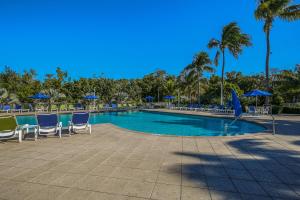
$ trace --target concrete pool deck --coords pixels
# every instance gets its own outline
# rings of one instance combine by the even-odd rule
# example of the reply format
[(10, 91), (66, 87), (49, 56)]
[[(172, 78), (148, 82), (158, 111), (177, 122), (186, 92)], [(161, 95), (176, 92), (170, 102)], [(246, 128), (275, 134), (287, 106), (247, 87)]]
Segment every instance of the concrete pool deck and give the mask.
[[(25, 140), (20, 144), (13, 140), (0, 143), (0, 199), (50, 199), (130, 200), (154, 199), (158, 200), (241, 199), (300, 199), (300, 116), (276, 116), (276, 124), (277, 134), (273, 135), (269, 133), (219, 137), (189, 137), (159, 136), (137, 133), (116, 127), (110, 124), (93, 125), (93, 135), (81, 133), (60, 139), (56, 137), (42, 138), (35, 142), (29, 139)], [(268, 117), (249, 119), (270, 126)], [(158, 111), (176, 112), (188, 114), (198, 114), (211, 115), (213, 114), (182, 111), (160, 110)]]

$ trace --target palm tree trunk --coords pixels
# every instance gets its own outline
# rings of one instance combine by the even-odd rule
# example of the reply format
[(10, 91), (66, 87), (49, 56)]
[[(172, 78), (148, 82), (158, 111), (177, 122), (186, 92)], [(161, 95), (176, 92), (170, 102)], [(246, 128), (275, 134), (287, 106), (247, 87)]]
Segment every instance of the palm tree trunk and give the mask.
[(159, 87), (158, 90), (158, 94), (157, 101), (159, 104)]
[(222, 60), (223, 58), (222, 67), (221, 82), (221, 103), (219, 104), (224, 105), (224, 98), (223, 100), (224, 96), (224, 76), (225, 60), (225, 52), (223, 49), (222, 54)]
[[(270, 89), (269, 71), (269, 67), (270, 53), (270, 29), (267, 29), (266, 34), (266, 44), (267, 48), (266, 55), (266, 63), (265, 67), (267, 68), (265, 68), (266, 74), (266, 90), (269, 91)], [(266, 99), (265, 104), (269, 104), (269, 97), (266, 97)]]
[(200, 75), (198, 75), (198, 105), (200, 105)]

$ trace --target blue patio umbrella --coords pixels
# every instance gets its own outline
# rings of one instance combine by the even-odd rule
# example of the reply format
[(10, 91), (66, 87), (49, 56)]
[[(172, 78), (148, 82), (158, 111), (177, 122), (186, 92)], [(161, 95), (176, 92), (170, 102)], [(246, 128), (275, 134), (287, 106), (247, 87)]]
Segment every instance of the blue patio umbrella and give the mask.
[(253, 90), (249, 92), (248, 92), (242, 96), (249, 97), (255, 97), (256, 99), (256, 108), (257, 106), (257, 97), (260, 96), (272, 96), (272, 94), (266, 91), (261, 91), (263, 90), (254, 89), (256, 90)]
[(88, 95), (84, 97), (84, 99), (89, 100), (93, 100), (98, 99), (98, 97), (94, 95)]
[(163, 98), (169, 100), (169, 104), (170, 104), (170, 100), (174, 99), (175, 97), (171, 95), (168, 95)]
[(166, 99), (170, 100), (175, 98), (175, 96), (169, 95), (165, 96), (164, 99)]
[(231, 91), (232, 97), (232, 104), (234, 108), (235, 113), (234, 111), (234, 113), (235, 117), (239, 117), (242, 113), (242, 107), (240, 103), (240, 101), (235, 91), (235, 90), (232, 89), (232, 93)]
[(47, 95), (42, 93), (38, 93), (36, 94), (31, 96), (28, 98), (37, 99), (48, 99), (51, 97)]
[(155, 98), (151, 96), (146, 96), (145, 98), (147, 102), (148, 100), (148, 102), (153, 100)]

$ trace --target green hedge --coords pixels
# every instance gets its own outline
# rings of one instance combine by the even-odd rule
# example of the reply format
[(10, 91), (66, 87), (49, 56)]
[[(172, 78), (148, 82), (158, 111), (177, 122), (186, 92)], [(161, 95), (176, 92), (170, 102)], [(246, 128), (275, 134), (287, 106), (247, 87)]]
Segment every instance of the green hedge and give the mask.
[(300, 107), (289, 107), (277, 106), (273, 106), (272, 109), (273, 114), (281, 114), (279, 113), (288, 114), (300, 114)]

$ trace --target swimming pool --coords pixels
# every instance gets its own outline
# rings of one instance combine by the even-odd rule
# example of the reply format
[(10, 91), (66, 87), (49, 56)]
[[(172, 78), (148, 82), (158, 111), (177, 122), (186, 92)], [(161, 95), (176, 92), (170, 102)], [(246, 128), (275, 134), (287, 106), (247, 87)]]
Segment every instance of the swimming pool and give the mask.
[[(119, 127), (131, 130), (152, 134), (154, 134), (184, 136), (215, 136), (234, 135), (238, 135), (261, 132), (265, 130), (265, 128), (259, 124), (248, 122), (241, 120), (236, 121), (233, 125), (229, 126), (232, 121), (231, 119), (219, 118), (200, 116), (155, 112), (133, 111), (128, 112), (116, 112), (94, 113), (90, 115), (90, 123), (92, 124), (111, 123)], [(36, 124), (35, 116), (18, 116), (17, 119), (19, 124)], [(63, 114), (58, 116), (64, 127), (67, 127), (68, 122), (71, 118), (71, 114)]]

